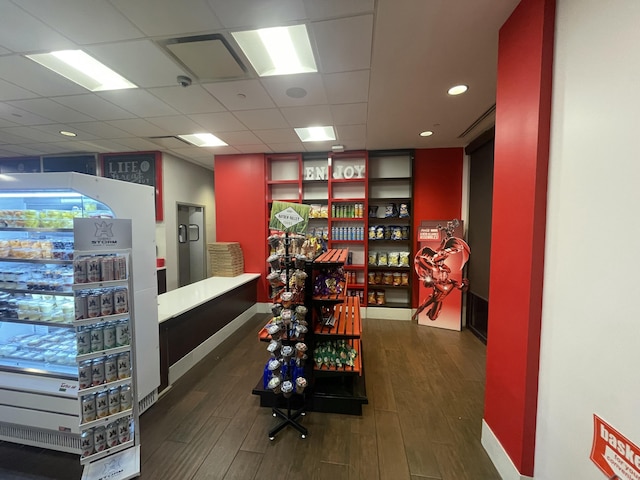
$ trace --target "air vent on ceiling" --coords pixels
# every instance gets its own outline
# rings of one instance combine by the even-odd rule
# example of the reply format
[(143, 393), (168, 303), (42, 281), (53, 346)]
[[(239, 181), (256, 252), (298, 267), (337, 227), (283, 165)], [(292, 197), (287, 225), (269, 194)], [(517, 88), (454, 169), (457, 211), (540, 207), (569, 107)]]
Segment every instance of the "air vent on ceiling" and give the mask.
[(457, 138), (463, 138), (476, 128), (483, 122), (495, 114), (496, 105), (494, 104), (485, 112), (481, 115), (463, 132)]
[(174, 59), (180, 63), (201, 81), (218, 81), (239, 79), (248, 77), (248, 70), (226, 40), (221, 34), (208, 34), (164, 40), (160, 43)]

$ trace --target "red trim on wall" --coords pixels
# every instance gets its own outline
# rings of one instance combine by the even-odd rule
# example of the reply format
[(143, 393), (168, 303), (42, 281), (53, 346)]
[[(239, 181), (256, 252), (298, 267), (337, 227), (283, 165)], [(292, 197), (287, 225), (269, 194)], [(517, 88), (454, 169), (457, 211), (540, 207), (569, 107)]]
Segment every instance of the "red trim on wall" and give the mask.
[(534, 462), (543, 277), (551, 101), (551, 93), (555, 0), (522, 0), (500, 31), (498, 63), (492, 228), (485, 408), (484, 419), (520, 473), (533, 477)]
[(265, 213), (266, 183), (265, 158), (263, 154), (250, 154), (246, 155), (216, 155), (214, 162), (214, 180), (216, 203), (216, 242), (239, 242), (243, 252), (245, 272), (262, 274), (262, 278), (258, 283), (258, 302), (268, 302), (268, 295), (265, 280), (267, 266), (266, 261), (268, 250), (266, 236), (267, 231)]
[[(415, 151), (414, 162), (413, 202), (412, 222), (413, 252), (418, 251), (417, 233), (422, 220), (461, 219), (462, 197), (462, 176), (464, 152), (462, 148), (442, 148), (440, 149), (419, 149)], [(412, 300), (412, 307), (417, 309), (419, 298), (419, 286), (414, 273)]]

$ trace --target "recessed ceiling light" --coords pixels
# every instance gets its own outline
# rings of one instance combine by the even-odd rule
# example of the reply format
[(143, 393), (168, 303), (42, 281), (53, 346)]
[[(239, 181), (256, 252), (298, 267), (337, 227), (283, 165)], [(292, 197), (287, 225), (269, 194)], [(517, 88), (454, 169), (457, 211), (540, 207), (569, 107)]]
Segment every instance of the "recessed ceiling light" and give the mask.
[(452, 87), (448, 89), (448, 94), (453, 96), (458, 95), (465, 93), (468, 89), (469, 87), (466, 85), (460, 84), (462, 85), (457, 85)]
[(26, 55), (26, 57), (36, 62), (93, 92), (100, 91), (124, 89), (137, 88), (137, 86), (115, 72), (81, 50), (65, 50), (42, 54)]
[(424, 131), (419, 134), (419, 135), (423, 137), (427, 137), (433, 135), (433, 131)]
[(316, 64), (305, 24), (286, 27), (275, 27), (248, 31), (232, 32), (232, 35), (260, 77), (267, 76), (291, 74), (317, 72)]
[(329, 141), (336, 140), (335, 132), (333, 126), (316, 126), (318, 127), (294, 128), (296, 133), (302, 142)]
[(209, 133), (200, 133), (198, 134), (177, 135), (177, 137), (193, 145), (200, 147), (207, 147), (224, 146), (229, 145), (214, 135)]
[(72, 137), (76, 137), (77, 135), (77, 134), (73, 132), (67, 131), (61, 130), (63, 131), (59, 131), (60, 134), (64, 136)]

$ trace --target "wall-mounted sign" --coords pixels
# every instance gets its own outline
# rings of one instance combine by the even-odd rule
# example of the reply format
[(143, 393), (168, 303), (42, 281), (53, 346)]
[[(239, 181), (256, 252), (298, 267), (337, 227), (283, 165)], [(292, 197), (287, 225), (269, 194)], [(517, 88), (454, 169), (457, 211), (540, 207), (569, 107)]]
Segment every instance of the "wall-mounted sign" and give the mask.
[(308, 225), (310, 208), (309, 205), (276, 201), (274, 201), (272, 205), (269, 226), (270, 229), (278, 231), (293, 233), (305, 233)]
[(609, 479), (630, 480), (636, 480), (640, 479), (640, 449), (622, 434), (594, 414), (594, 428), (592, 448), (590, 458)]
[(101, 155), (101, 176), (123, 181), (145, 185), (154, 187), (155, 191), (156, 221), (163, 221), (162, 178), (162, 169), (161, 158), (159, 152), (139, 152), (141, 153), (107, 154)]
[[(359, 164), (355, 164), (353, 165), (334, 165), (332, 169), (332, 175), (333, 179), (365, 179), (365, 165)], [(304, 180), (308, 181), (319, 180), (328, 180), (328, 165), (318, 165), (316, 166), (304, 167)]]

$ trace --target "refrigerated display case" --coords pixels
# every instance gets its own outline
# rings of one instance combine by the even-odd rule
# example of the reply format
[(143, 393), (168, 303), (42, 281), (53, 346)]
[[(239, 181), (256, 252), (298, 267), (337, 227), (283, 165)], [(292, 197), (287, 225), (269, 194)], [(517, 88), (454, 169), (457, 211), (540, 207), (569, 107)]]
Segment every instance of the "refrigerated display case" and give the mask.
[[(153, 187), (75, 173), (0, 174), (0, 439), (20, 443), (82, 454), (81, 433), (105, 426), (102, 421), (83, 418), (83, 401), (115, 387), (130, 386), (135, 409), (112, 413), (112, 419), (133, 418), (133, 412), (143, 411), (155, 402), (160, 379), (155, 256), (155, 220)], [(100, 382), (87, 386), (80, 377), (87, 362), (110, 359), (123, 353), (127, 353), (134, 377), (129, 380), (124, 376), (111, 383)], [(74, 281), (74, 260), (82, 257), (97, 261), (122, 259), (127, 273), (126, 278), (110, 280), (92, 278), (84, 284)], [(113, 328), (131, 322), (131, 345), (105, 345), (84, 347), (82, 333), (110, 334)], [(122, 252), (112, 245), (110, 219), (131, 219), (131, 246)], [(114, 311), (82, 316), (80, 302), (87, 302), (87, 295), (111, 295)], [(119, 312), (115, 309), (118, 290), (126, 292), (127, 312)]]

